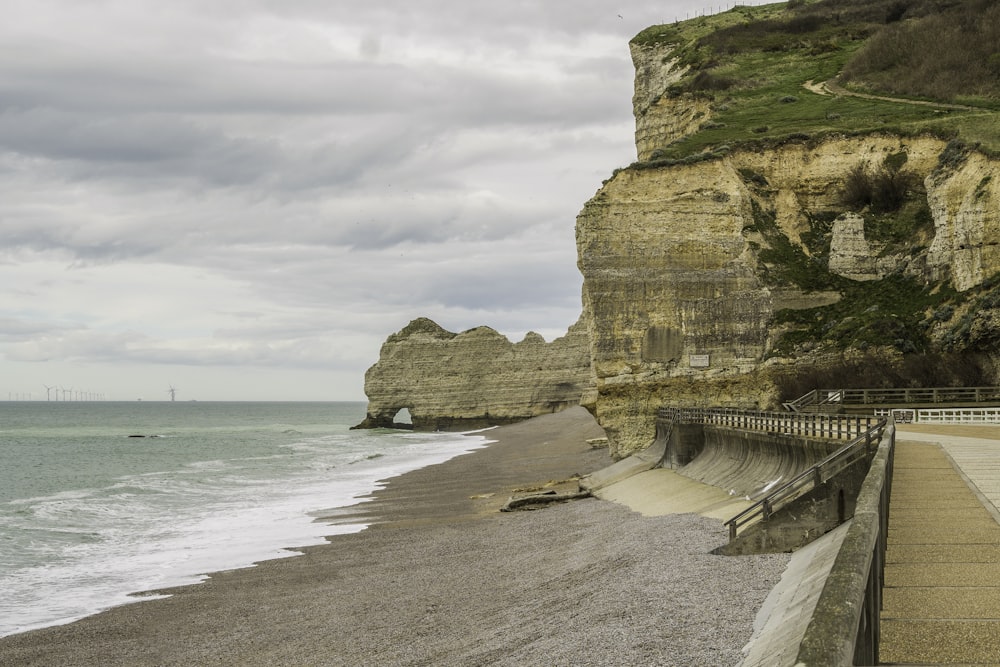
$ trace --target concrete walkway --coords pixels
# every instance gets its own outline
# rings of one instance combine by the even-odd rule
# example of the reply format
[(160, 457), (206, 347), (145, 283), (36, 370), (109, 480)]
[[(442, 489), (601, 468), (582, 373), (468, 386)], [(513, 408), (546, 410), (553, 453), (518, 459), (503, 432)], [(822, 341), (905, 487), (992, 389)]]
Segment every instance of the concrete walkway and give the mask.
[(898, 431), (891, 505), (881, 631), (881, 659), (883, 664), (962, 665), (1000, 665), (1000, 524), (997, 520), (1000, 503), (1000, 429), (993, 427), (925, 427), (901, 425)]

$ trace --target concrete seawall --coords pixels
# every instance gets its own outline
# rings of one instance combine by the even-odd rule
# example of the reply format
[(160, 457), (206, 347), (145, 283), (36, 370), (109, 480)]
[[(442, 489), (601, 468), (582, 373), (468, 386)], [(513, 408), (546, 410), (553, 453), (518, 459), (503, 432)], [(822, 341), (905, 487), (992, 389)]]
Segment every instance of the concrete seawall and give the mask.
[[(707, 424), (660, 421), (655, 441), (646, 449), (590, 476), (581, 483), (584, 488), (601, 498), (629, 505), (633, 509), (649, 515), (690, 512), (725, 520), (738, 514), (770, 491), (800, 475), (844, 445), (847, 441)], [(852, 515), (856, 496), (867, 469), (867, 461), (861, 461), (843, 472), (804, 492), (786, 505), (776, 509), (767, 521), (749, 525), (730, 544), (720, 545), (719, 553), (729, 554), (791, 551), (804, 545), (835, 528)]]
[[(754, 637), (745, 649), (745, 666), (874, 664), (878, 649), (878, 602), (881, 592), (881, 565), (884, 552), (884, 498), (891, 478), (894, 429), (887, 428), (872, 462), (865, 458), (776, 511), (766, 523), (750, 524), (739, 537), (716, 553), (735, 554), (756, 551), (794, 551), (791, 564), (759, 614)], [(658, 438), (644, 453), (617, 463), (613, 474), (595, 473), (589, 481), (594, 495), (626, 504), (646, 514), (693, 512), (717, 518), (729, 518), (772, 487), (805, 471), (845, 444), (845, 440), (819, 439), (698, 424), (675, 424), (658, 430)]]
[[(700, 482), (722, 488), (732, 495), (744, 496), (754, 500), (783, 482), (792, 479), (839, 448), (843, 442), (755, 431), (749, 431), (709, 425), (677, 424), (671, 432), (671, 438), (667, 445), (667, 460), (681, 475)], [(701, 441), (701, 450), (687, 462), (682, 463), (694, 450), (693, 442)]]
[(878, 664), (880, 631), (879, 625), (888, 520), (888, 498), (892, 483), (895, 430), (891, 424), (884, 434), (860, 488), (853, 517), (839, 528), (796, 553), (780, 583), (772, 592), (773, 605), (766, 604), (758, 618), (758, 632), (744, 651), (748, 656), (742, 667), (780, 667), (798, 665), (829, 667)]

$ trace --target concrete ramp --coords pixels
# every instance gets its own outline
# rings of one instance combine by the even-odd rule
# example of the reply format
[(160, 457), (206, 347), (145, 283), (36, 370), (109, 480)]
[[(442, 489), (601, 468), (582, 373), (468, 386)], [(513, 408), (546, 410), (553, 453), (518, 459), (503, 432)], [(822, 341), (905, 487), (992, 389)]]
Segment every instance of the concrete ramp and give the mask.
[(843, 445), (843, 441), (820, 440), (767, 432), (705, 427), (703, 435), (703, 449), (690, 463), (679, 469), (680, 474), (694, 480), (722, 488), (731, 494), (755, 499), (780, 484), (793, 478)]
[(646, 516), (658, 516), (672, 514), (694, 513), (721, 520), (727, 519), (749, 506), (750, 502), (743, 497), (735, 497), (720, 488), (689, 479), (672, 470), (660, 468), (639, 472), (632, 476), (607, 485), (593, 492), (596, 497), (622, 504)]
[[(634, 510), (647, 515), (694, 513), (722, 520), (728, 519), (750, 506), (750, 502), (778, 484), (794, 477), (838, 448), (842, 442), (695, 424), (674, 424), (671, 428), (658, 432), (656, 440), (647, 449), (592, 474), (580, 482), (580, 487), (598, 497), (627, 505)], [(660, 468), (661, 463), (673, 468)]]
[(745, 658), (740, 667), (793, 667), (798, 664), (797, 657), (804, 636), (831, 570), (847, 533), (849, 522), (794, 553), (779, 584), (770, 592), (755, 620), (753, 637), (743, 650)]
[(658, 439), (647, 448), (637, 453), (600, 470), (594, 472), (580, 480), (580, 489), (593, 492), (629, 478), (642, 472), (650, 470), (659, 465), (664, 455), (667, 443), (665, 439)]

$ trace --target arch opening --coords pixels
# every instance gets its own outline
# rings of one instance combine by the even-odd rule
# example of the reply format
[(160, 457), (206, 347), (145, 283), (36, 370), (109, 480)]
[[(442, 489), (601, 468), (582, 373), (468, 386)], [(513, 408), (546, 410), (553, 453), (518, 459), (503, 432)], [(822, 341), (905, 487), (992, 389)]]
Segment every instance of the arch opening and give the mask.
[(393, 428), (412, 429), (413, 427), (412, 415), (407, 407), (403, 407), (396, 412), (392, 419), (393, 425), (392, 423)]

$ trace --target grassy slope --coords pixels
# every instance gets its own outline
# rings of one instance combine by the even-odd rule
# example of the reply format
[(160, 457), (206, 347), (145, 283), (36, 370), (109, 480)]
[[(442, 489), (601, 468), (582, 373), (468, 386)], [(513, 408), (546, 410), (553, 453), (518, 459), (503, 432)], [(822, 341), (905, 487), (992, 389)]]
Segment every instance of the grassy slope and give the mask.
[[(714, 104), (711, 123), (694, 135), (660, 148), (657, 158), (679, 159), (724, 145), (735, 146), (802, 135), (817, 136), (829, 133), (853, 134), (888, 130), (903, 134), (928, 132), (981, 145), (985, 150), (1000, 152), (1000, 125), (996, 121), (997, 100), (964, 96), (960, 102), (979, 109), (959, 110), (843, 96), (822, 96), (803, 89), (805, 81), (827, 81), (837, 76), (871, 36), (884, 26), (863, 20), (802, 20), (800, 14), (807, 7), (789, 11), (785, 2), (759, 7), (739, 7), (724, 13), (664, 26), (654, 26), (637, 35), (633, 41), (642, 44), (662, 43), (674, 46), (683, 63), (692, 69), (670, 93), (674, 95), (697, 95), (710, 98)], [(714, 89), (728, 81), (731, 85), (722, 90)]]

